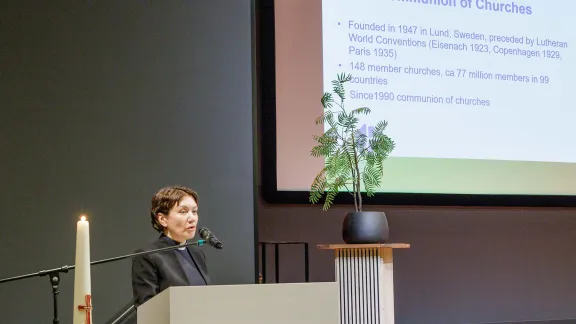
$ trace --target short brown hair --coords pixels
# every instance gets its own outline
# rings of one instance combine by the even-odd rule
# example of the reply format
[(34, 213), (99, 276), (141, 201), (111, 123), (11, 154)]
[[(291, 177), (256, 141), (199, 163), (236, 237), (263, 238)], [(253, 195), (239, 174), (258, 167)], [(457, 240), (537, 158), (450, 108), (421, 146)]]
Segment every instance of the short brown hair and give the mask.
[(162, 233), (164, 229), (162, 225), (158, 221), (157, 217), (159, 213), (166, 215), (170, 212), (170, 210), (186, 196), (191, 196), (198, 205), (198, 196), (196, 192), (189, 188), (182, 186), (171, 186), (169, 187), (165, 187), (161, 189), (152, 197), (150, 214), (151, 218), (151, 222), (154, 229), (159, 232)]

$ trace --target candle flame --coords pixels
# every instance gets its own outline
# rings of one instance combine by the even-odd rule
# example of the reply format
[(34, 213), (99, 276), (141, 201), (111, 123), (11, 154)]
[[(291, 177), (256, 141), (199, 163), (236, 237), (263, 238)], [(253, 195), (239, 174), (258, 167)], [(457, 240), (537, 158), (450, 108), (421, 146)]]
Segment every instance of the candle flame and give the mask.
[(82, 215), (81, 217), (81, 221), (86, 221), (86, 216)]

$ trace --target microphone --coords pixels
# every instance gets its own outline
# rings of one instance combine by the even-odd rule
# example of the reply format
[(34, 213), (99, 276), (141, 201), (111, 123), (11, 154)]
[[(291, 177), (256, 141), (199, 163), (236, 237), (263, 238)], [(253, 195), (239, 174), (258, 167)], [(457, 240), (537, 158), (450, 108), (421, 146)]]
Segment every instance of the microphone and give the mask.
[(208, 229), (204, 227), (200, 229), (199, 233), (201, 238), (207, 242), (210, 245), (217, 249), (222, 249), (223, 247), (221, 242), (215, 237), (213, 233), (211, 233), (209, 229)]

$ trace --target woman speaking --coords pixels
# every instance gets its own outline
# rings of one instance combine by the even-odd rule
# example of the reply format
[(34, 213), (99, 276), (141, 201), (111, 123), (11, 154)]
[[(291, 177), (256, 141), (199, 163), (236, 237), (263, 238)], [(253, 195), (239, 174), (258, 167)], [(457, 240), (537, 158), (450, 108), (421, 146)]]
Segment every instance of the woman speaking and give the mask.
[[(134, 301), (136, 307), (142, 304), (170, 286), (194, 286), (209, 285), (210, 281), (204, 253), (199, 246), (187, 246), (178, 249), (141, 255), (137, 256), (133, 259), (132, 272), (132, 282)], [(179, 186), (161, 188), (152, 198), (151, 211), (151, 221), (153, 228), (160, 233), (160, 237), (155, 241), (137, 252), (162, 248), (178, 245), (192, 239), (196, 234), (198, 219), (198, 194), (189, 188)]]

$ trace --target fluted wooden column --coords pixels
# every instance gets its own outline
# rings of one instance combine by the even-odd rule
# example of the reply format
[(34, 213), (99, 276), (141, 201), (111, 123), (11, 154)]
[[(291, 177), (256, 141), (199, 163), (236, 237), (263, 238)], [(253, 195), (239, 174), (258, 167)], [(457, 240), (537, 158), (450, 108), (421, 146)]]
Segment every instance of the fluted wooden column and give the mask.
[(393, 268), (393, 248), (409, 248), (410, 244), (402, 243), (393, 243), (389, 244), (336, 244), (318, 245), (318, 249), (335, 250), (335, 268), (336, 280), (339, 284), (341, 324), (394, 324), (394, 291)]

